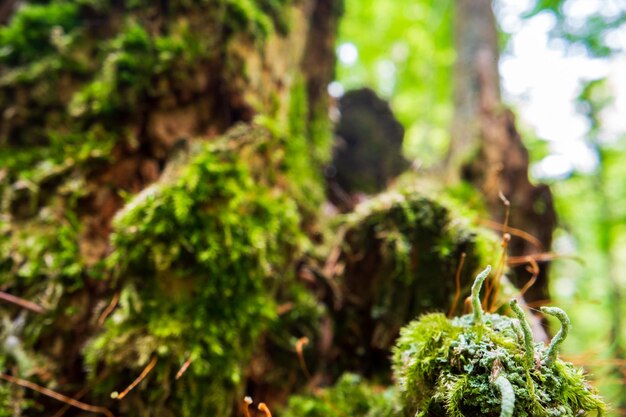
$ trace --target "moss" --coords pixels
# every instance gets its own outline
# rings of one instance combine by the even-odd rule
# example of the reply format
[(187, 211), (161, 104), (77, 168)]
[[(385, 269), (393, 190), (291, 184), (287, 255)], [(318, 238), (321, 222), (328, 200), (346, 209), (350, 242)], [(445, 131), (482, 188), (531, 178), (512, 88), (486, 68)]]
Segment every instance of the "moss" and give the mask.
[(356, 374), (344, 374), (334, 386), (321, 390), (315, 395), (294, 396), (290, 399), (286, 409), (281, 413), (281, 417), (385, 417), (402, 416), (394, 389), (380, 389), (370, 385)]
[(344, 217), (342, 225), (345, 231), (339, 263), (345, 266), (339, 281), (344, 294), (349, 294), (337, 321), (336, 343), (354, 354), (349, 357), (352, 362), (344, 365), (351, 369), (387, 374), (389, 368), (388, 357), (390, 349), (401, 327), (420, 314), (432, 311), (450, 309), (456, 291), (455, 276), (463, 252), (467, 255), (460, 279), (461, 297), (468, 292), (471, 276), (480, 264), (491, 258), (497, 247), (496, 236), (470, 225), (471, 216), (467, 218), (453, 212), (436, 200), (411, 189), (402, 192), (394, 191), (380, 195), (358, 206), (355, 212)]
[[(292, 125), (283, 124), (274, 138), (261, 128), (235, 129), (221, 140), (215, 138), (241, 117), (230, 95), (241, 74), (228, 74), (228, 43), (234, 39), (253, 39), (260, 50), (271, 35), (288, 33), (287, 17), (293, 10), (293, 0), (182, 0), (159, 2), (143, 0), (24, 1), (7, 26), (0, 29), (0, 107), (7, 109), (0, 121), (0, 279), (1, 289), (44, 306), (46, 314), (28, 316), (28, 328), (17, 336), (26, 358), (37, 365), (23, 375), (52, 388), (61, 381), (67, 393), (85, 385), (85, 367), (96, 386), (84, 399), (133, 415), (229, 415), (232, 399), (245, 381), (248, 363), (261, 338), (286, 352), (294, 336), (308, 335), (313, 341), (320, 312), (312, 296), (294, 282), (295, 261), (307, 243), (299, 226), (313, 216), (323, 198), (317, 166), (304, 157), (312, 147), (308, 130), (294, 120), (306, 110), (306, 92), (294, 90)], [(153, 119), (193, 108), (199, 115), (188, 130), (176, 131), (172, 142), (202, 133), (201, 141), (216, 141), (211, 145), (194, 145), (193, 156), (175, 162), (171, 144), (151, 130)], [(109, 394), (128, 385), (154, 357), (159, 359), (149, 378), (122, 402), (112, 401)], [(101, 329), (98, 318), (115, 292), (120, 294), (119, 307)], [(174, 386), (174, 376), (187, 357), (193, 359), (190, 369)], [(45, 408), (47, 399), (27, 391), (24, 408), (34, 402)], [(277, 303), (298, 302), (297, 307), (278, 317)], [(19, 361), (13, 354), (0, 352), (3, 366), (12, 367)], [(14, 321), (22, 312), (8, 304), (8, 317)], [(160, 181), (140, 194), (135, 194), (161, 175)], [(122, 206), (124, 197), (128, 203), (111, 224), (111, 218)]]
[[(328, 155), (331, 149), (320, 147), (319, 136), (330, 133), (326, 131), (321, 132), (316, 130), (315, 121), (309, 127), (308, 118), (308, 98), (305, 80), (297, 79), (291, 91), (285, 141), (285, 168), (292, 179), (291, 186), (296, 200), (300, 202), (309, 213), (316, 213), (324, 199), (324, 191), (321, 186), (323, 182), (321, 166), (328, 160), (319, 156), (322, 154)], [(328, 121), (328, 116), (323, 119)]]
[[(186, 416), (208, 413), (212, 415), (226, 415), (237, 389), (243, 382), (243, 371), (257, 345), (260, 335), (276, 318), (274, 295), (279, 286), (287, 286), (292, 273), (292, 263), (300, 245), (299, 215), (294, 204), (283, 192), (262, 181), (256, 182), (250, 169), (251, 163), (243, 159), (242, 155), (256, 156), (267, 143), (246, 145), (236, 153), (226, 151), (233, 143), (219, 142), (211, 144), (203, 144), (193, 151), (189, 161), (170, 177), (147, 189), (133, 199), (114, 221), (113, 253), (108, 261), (124, 287), (120, 308), (107, 323), (105, 331), (92, 342), (86, 352), (88, 366), (95, 371), (101, 367), (139, 372), (153, 354), (159, 357), (155, 376), (136, 395), (136, 401), (144, 401), (143, 415), (163, 415), (164, 410), (180, 410)], [(166, 384), (188, 356), (194, 362), (173, 395), (157, 407), (151, 403), (151, 389)]]
[(12, 19), (10, 25), (0, 28), (0, 63), (11, 65), (27, 64), (37, 60), (48, 54), (56, 52), (51, 33), (55, 30), (61, 30), (66, 33), (71, 31), (80, 25), (79, 12), (77, 5), (69, 2), (52, 2), (48, 4), (25, 4)]
[[(604, 415), (605, 407), (603, 401), (585, 380), (582, 370), (560, 359), (542, 363), (540, 358), (545, 357), (555, 349), (532, 341), (532, 335), (528, 332), (520, 335), (518, 320), (495, 314), (467, 315), (449, 320), (439, 312), (423, 316), (403, 329), (395, 347), (393, 360), (394, 374), (404, 405), (410, 413), (422, 416), (443, 415), (453, 417), (482, 415), (487, 416), (504, 416), (511, 415), (537, 417), (557, 416)], [(538, 353), (538, 361), (533, 354), (529, 363), (528, 356), (529, 350)], [(517, 315), (526, 327), (526, 320), (522, 313)], [(513, 302), (515, 311), (521, 311)], [(479, 296), (476, 290), (475, 299)]]

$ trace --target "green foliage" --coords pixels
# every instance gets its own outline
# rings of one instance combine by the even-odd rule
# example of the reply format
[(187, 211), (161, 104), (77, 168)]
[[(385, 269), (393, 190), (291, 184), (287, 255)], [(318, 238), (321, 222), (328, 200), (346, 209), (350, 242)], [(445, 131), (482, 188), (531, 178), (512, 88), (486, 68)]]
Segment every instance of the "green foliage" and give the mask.
[(583, 46), (589, 55), (596, 57), (608, 57), (616, 53), (621, 52), (621, 48), (617, 48), (611, 45), (607, 40), (609, 34), (620, 29), (626, 22), (626, 11), (618, 9), (614, 14), (600, 7), (587, 13), (584, 17), (575, 19), (566, 14), (567, 5), (573, 0), (536, 0), (532, 9), (525, 14), (527, 18), (545, 12), (552, 14), (556, 19), (556, 24), (551, 34), (554, 37), (563, 39), (570, 44)]
[[(578, 331), (574, 332), (565, 343), (565, 349), (585, 357), (594, 351), (593, 357), (617, 364), (622, 362), (626, 335), (623, 322), (626, 312), (621, 296), (624, 287), (619, 273), (626, 265), (621, 254), (625, 246), (626, 193), (623, 185), (626, 174), (626, 138), (608, 130), (603, 125), (604, 110), (611, 104), (612, 89), (609, 80), (595, 79), (583, 83), (577, 100), (580, 112), (588, 118), (589, 126), (585, 143), (594, 151), (598, 163), (593, 172), (575, 172), (568, 180), (552, 184), (562, 225), (557, 243), (565, 243), (564, 249), (584, 257), (584, 263), (557, 262), (552, 285), (560, 303), (570, 311), (572, 322)], [(598, 376), (598, 384), (605, 397), (618, 408), (622, 408), (626, 402), (626, 393), (620, 366), (595, 366), (591, 360), (589, 365)]]
[(439, 163), (445, 154), (449, 140), (448, 131), (452, 115), (452, 68), (455, 57), (453, 42), (453, 1), (422, 0), (416, 1), (406, 0), (390, 2), (367, 0), (346, 0), (346, 12), (341, 24), (338, 45), (349, 42), (354, 44), (358, 51), (358, 60), (353, 64), (338, 62), (337, 79), (348, 89), (369, 86), (391, 102), (392, 108), (406, 130), (404, 146), (406, 155), (427, 165)]
[(317, 395), (297, 396), (291, 397), (287, 407), (281, 415), (283, 417), (392, 417), (401, 415), (394, 389), (381, 390), (369, 385), (358, 376), (353, 374), (344, 374), (333, 387), (321, 390)]
[(542, 343), (534, 344), (531, 333), (526, 331), (521, 339), (517, 327), (521, 324), (527, 326), (526, 319), (516, 303), (512, 301), (511, 305), (518, 316), (519, 320), (495, 314), (484, 314), (481, 322), (476, 322), (474, 313), (449, 320), (441, 314), (428, 314), (413, 322), (403, 329), (394, 351), (394, 373), (405, 407), (420, 416), (444, 415), (454, 417), (478, 415), (493, 416), (525, 416), (540, 417), (555, 416), (604, 415), (605, 406), (602, 400), (585, 380), (581, 369), (559, 359), (541, 362), (535, 359), (534, 352), (538, 352), (540, 358), (555, 354), (560, 339), (556, 339), (548, 349)]

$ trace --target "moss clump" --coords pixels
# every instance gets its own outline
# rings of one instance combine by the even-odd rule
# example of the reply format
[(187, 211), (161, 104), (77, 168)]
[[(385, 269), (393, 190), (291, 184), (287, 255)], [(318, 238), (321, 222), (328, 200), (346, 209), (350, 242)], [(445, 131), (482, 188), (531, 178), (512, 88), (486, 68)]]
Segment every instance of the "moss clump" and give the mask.
[(388, 355), (400, 329), (416, 316), (434, 310), (449, 310), (456, 290), (455, 276), (463, 252), (467, 255), (460, 279), (462, 293), (467, 293), (473, 271), (490, 258), (497, 243), (494, 235), (470, 226), (470, 219), (453, 213), (447, 206), (414, 190), (400, 192), (388, 192), (358, 206), (355, 212), (344, 218), (345, 233), (339, 263), (346, 266), (340, 280), (342, 293), (347, 294), (345, 303), (337, 318), (336, 344), (350, 352), (357, 352), (347, 357), (358, 361), (347, 365), (347, 369), (387, 373), (389, 368)]
[[(394, 373), (404, 406), (412, 413), (421, 416), (509, 416), (530, 417), (604, 415), (605, 407), (603, 401), (585, 380), (582, 370), (555, 357), (553, 353), (562, 339), (557, 335), (549, 347), (534, 342), (523, 313), (515, 301), (510, 304), (519, 319), (514, 319), (496, 314), (484, 314), (480, 311), (450, 320), (441, 314), (428, 314), (413, 322), (403, 329), (395, 347), (393, 361)], [(476, 304), (480, 287), (479, 283), (473, 289), (473, 298)], [(569, 327), (569, 322), (559, 309), (563, 327)]]
[(290, 399), (286, 409), (281, 413), (281, 417), (392, 417), (401, 415), (395, 391), (391, 389), (377, 388), (366, 383), (360, 376), (353, 374), (344, 374), (333, 387), (324, 389), (315, 395), (295, 396)]
[[(86, 361), (95, 378), (102, 367), (116, 371), (96, 388), (106, 395), (130, 382), (154, 356), (159, 358), (150, 380), (120, 404), (131, 401), (135, 411), (141, 410), (142, 416), (165, 415), (195, 416), (208, 414), (218, 416), (227, 415), (233, 399), (244, 379), (244, 368), (257, 346), (260, 335), (276, 317), (275, 294), (280, 286), (289, 286), (294, 258), (298, 255), (301, 238), (298, 213), (295, 204), (281, 191), (262, 179), (254, 177), (252, 160), (262, 154), (267, 142), (242, 143), (237, 152), (232, 152), (235, 137), (229, 140), (200, 145), (179, 169), (173, 167), (160, 182), (134, 197), (114, 220), (113, 251), (109, 261), (122, 288), (120, 307), (106, 323), (104, 332), (92, 341), (86, 351)], [(163, 387), (170, 384), (181, 365), (189, 358), (193, 364), (168, 397), (163, 395)]]

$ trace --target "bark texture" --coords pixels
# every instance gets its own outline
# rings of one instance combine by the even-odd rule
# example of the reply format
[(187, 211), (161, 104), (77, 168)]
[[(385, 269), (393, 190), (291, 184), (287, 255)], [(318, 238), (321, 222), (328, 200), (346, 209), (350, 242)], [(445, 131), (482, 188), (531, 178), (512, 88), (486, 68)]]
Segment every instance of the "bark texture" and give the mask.
[[(24, 2), (10, 18), (11, 4), (1, 4), (0, 17), (9, 23), (0, 30), (0, 109), (0, 291), (35, 304), (35, 311), (3, 302), (0, 318), (8, 325), (0, 334), (3, 348), (0, 366), (16, 376), (129, 416), (230, 416), (247, 382), (260, 376), (251, 364), (263, 337), (285, 350), (286, 332), (307, 332), (318, 315), (293, 277), (304, 238), (301, 228), (324, 199), (321, 165), (330, 157), (330, 134), (325, 88), (334, 73), (334, 39), (342, 2), (331, 0), (270, 0)], [(30, 390), (8, 388), (0, 386), (0, 402), (28, 415), (54, 414), (63, 404)], [(151, 371), (124, 399), (112, 400), (111, 392), (120, 392), (145, 370)], [(276, 304), (293, 302), (297, 297), (301, 308), (277, 314)], [(175, 377), (185, 362), (192, 363), (179, 380)], [(301, 327), (298, 317), (310, 320)], [(73, 407), (66, 415), (80, 413)]]
[[(505, 207), (500, 197), (501, 192), (510, 202), (510, 226), (524, 231), (537, 238), (540, 245), (513, 236), (509, 246), (509, 254), (517, 258), (549, 251), (552, 241), (552, 233), (556, 225), (556, 215), (550, 190), (544, 184), (534, 185), (528, 179), (529, 157), (517, 130), (513, 113), (501, 104), (498, 65), (498, 40), (494, 17), (490, 0), (461, 0), (456, 3), (456, 42), (458, 58), (455, 68), (455, 112), (452, 130), (452, 142), (448, 164), (452, 176), (458, 175), (476, 185), (484, 194), (493, 219), (503, 224), (505, 216)], [(526, 297), (530, 302), (549, 299), (547, 276), (548, 264), (540, 262), (540, 271), (536, 284), (527, 291)], [(520, 288), (532, 277), (525, 264), (514, 268), (513, 282)]]

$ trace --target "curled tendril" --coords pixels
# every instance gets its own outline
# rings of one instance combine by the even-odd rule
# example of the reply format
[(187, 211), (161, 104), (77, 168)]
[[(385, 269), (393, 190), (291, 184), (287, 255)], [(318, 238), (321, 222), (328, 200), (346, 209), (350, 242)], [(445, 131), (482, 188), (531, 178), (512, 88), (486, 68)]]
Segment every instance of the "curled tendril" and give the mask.
[(471, 296), (473, 311), (473, 318), (474, 324), (483, 324), (483, 312), (480, 300), (480, 291), (483, 283), (491, 271), (491, 267), (489, 264), (476, 278), (472, 286), (471, 292)]
[(503, 375), (499, 375), (494, 382), (494, 385), (499, 389), (501, 396), (501, 410), (500, 417), (512, 417), (514, 409), (515, 401), (515, 394), (512, 386), (508, 379)]
[(544, 365), (551, 365), (556, 359), (560, 346), (566, 338), (571, 327), (571, 323), (569, 318), (565, 312), (561, 309), (556, 307), (541, 307), (540, 310), (545, 314), (556, 317), (561, 322), (561, 328), (551, 341), (549, 347), (544, 356), (543, 361)]
[(525, 352), (525, 358), (528, 368), (533, 367), (534, 363), (534, 342), (531, 329), (524, 312), (519, 305), (517, 299), (512, 299), (510, 302), (510, 306), (513, 311), (517, 317), (521, 325), (524, 338)]

